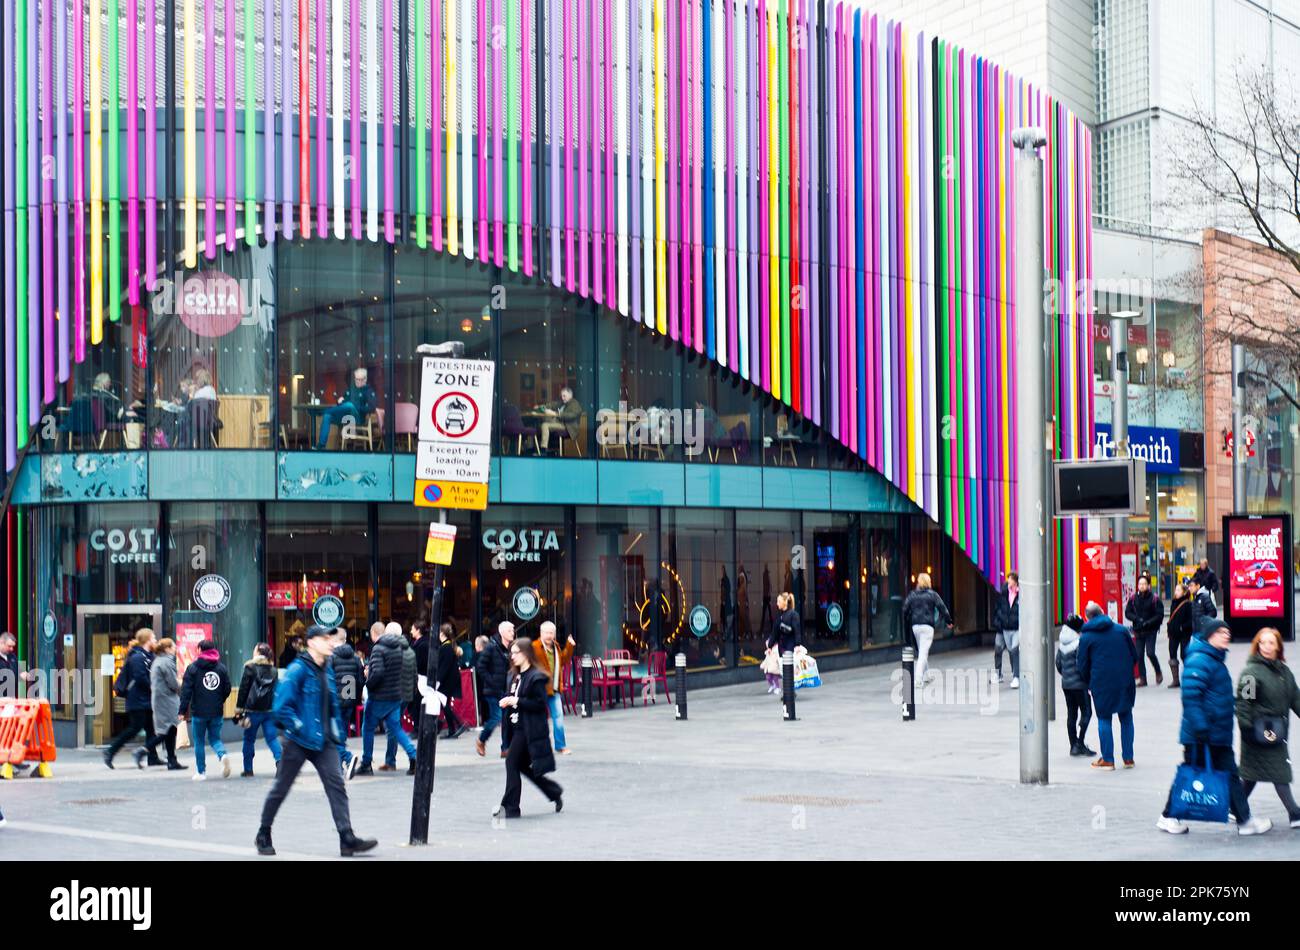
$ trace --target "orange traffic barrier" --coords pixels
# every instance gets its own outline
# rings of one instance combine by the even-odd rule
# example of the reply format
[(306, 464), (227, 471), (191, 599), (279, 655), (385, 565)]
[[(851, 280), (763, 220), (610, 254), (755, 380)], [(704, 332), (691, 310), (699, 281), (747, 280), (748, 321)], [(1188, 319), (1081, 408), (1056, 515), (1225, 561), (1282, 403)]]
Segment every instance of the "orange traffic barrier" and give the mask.
[(48, 778), (52, 773), (49, 765), (56, 757), (51, 711), (48, 700), (0, 698), (0, 778), (9, 779), (13, 778), (13, 765), (30, 760), (38, 763), (33, 774)]

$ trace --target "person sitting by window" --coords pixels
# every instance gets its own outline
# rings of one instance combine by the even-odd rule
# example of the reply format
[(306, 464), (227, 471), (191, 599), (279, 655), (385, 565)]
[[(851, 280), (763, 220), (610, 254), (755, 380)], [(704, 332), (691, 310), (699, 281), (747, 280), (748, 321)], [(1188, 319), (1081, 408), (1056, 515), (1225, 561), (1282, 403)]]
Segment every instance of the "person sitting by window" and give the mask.
[(543, 448), (548, 448), (552, 434), (563, 434), (576, 441), (579, 436), (579, 427), (584, 411), (582, 405), (577, 401), (571, 388), (567, 386), (560, 389), (559, 404), (542, 408), (545, 419), (541, 425), (540, 441)]
[(216, 441), (215, 436), (216, 431), (221, 428), (218, 412), (218, 399), (210, 371), (204, 367), (197, 367), (193, 373), (192, 384), (193, 390), (187, 405), (188, 434), (183, 443), (192, 448), (207, 448)]
[(321, 415), (320, 430), (316, 447), (320, 451), (327, 447), (331, 424), (340, 423), (350, 419), (354, 424), (360, 424), (375, 410), (377, 402), (376, 392), (368, 383), (368, 370), (360, 367), (354, 370), (352, 384), (339, 400), (338, 404), (323, 411)]

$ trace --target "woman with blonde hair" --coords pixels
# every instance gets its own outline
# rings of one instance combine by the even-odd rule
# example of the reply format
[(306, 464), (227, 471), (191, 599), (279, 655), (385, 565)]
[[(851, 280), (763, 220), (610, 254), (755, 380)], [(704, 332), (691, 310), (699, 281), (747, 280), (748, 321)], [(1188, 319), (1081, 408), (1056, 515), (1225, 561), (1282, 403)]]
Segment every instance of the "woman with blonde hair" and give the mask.
[(952, 626), (952, 618), (941, 597), (933, 590), (931, 577), (927, 572), (921, 572), (916, 577), (916, 586), (905, 599), (902, 608), (905, 635), (918, 652), (915, 670), (916, 685), (923, 686), (929, 677), (928, 656), (934, 637), (936, 628), (941, 620), (945, 626)]
[(1248, 798), (1258, 782), (1270, 782), (1287, 811), (1291, 828), (1300, 828), (1300, 809), (1291, 791), (1292, 771), (1288, 753), (1289, 716), (1293, 712), (1300, 716), (1300, 689), (1285, 660), (1282, 636), (1276, 628), (1264, 627), (1255, 635), (1248, 658), (1237, 683), (1235, 711), (1242, 738), (1240, 769), (1244, 795)]

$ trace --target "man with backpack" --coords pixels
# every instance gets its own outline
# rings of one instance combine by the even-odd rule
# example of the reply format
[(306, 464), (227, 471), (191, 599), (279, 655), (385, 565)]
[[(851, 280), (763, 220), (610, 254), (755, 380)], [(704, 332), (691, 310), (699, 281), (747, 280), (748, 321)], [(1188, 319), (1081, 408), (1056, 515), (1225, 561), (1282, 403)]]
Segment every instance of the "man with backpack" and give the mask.
[(125, 699), (128, 724), (112, 741), (103, 754), (105, 765), (110, 769), (114, 768), (113, 759), (125, 744), (143, 730), (149, 751), (148, 765), (161, 766), (166, 764), (155, 752), (156, 743), (153, 722), (150, 671), (156, 644), (154, 632), (148, 628), (142, 628), (135, 634), (135, 643), (129, 651), (113, 687), (114, 694)]
[[(388, 628), (372, 628), (372, 646), (367, 667), (366, 686), (368, 695), (363, 715), (363, 747), (362, 760), (356, 774), (371, 775), (375, 732), (378, 723), (383, 722), (388, 738), (401, 744), (409, 759), (408, 774), (414, 774), (417, 752), (415, 745), (401, 727), (401, 713), (406, 689), (408, 685), (407, 672), (413, 678), (416, 664), (414, 654), (406, 662), (402, 652), (411, 652), (400, 630), (400, 625), (393, 624)], [(386, 750), (385, 761), (379, 771), (394, 771), (396, 767), (396, 748), (390, 745)]]
[(243, 770), (240, 777), (253, 777), (252, 769), (257, 733), (261, 731), (278, 767), (281, 755), (281, 748), (271, 714), (278, 673), (273, 660), (273, 651), (267, 643), (258, 643), (253, 658), (245, 663), (238, 692), (235, 718), (237, 722), (245, 719), (243, 742)]

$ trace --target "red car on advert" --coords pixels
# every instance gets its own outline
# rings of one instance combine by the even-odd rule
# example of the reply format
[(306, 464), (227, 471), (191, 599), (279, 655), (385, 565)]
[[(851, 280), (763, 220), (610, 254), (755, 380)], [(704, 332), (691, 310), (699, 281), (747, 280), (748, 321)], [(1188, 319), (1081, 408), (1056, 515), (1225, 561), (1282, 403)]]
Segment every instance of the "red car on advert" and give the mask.
[(1273, 562), (1259, 562), (1243, 570), (1235, 572), (1233, 583), (1239, 586), (1248, 586), (1260, 588), (1270, 585), (1280, 585), (1282, 581), (1281, 572)]

